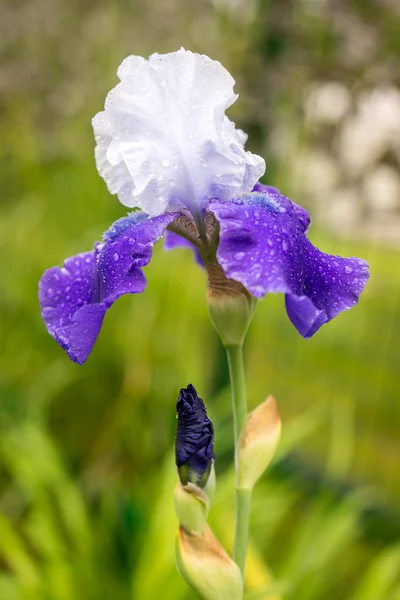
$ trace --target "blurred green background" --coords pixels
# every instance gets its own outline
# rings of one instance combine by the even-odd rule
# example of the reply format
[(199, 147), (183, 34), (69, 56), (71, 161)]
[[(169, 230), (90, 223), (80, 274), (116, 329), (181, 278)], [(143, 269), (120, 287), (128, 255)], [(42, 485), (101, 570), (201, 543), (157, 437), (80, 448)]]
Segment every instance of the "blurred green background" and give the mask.
[(235, 78), (239, 99), (228, 115), (250, 135), (247, 147), (267, 160), (266, 181), (311, 209), (315, 216), (310, 238), (325, 251), (363, 257), (371, 263), (371, 280), (358, 306), (326, 326), (310, 341), (301, 339), (286, 317), (281, 295), (260, 301), (245, 347), (250, 407), (254, 407), (272, 392), (278, 400), (284, 429), (279, 455), (255, 491), (252, 524), (252, 544), (247, 567), (249, 598), (301, 600), (400, 600), (399, 352), (400, 320), (400, 9), (396, 0), (278, 0), (198, 0), (85, 0), (4, 0), (0, 5), (0, 239), (2, 274), (0, 281), (0, 600), (188, 600), (197, 598), (174, 570), (173, 553), (176, 520), (173, 512), (175, 404), (180, 387), (193, 383), (206, 402), (215, 424), (218, 489), (210, 520), (218, 536), (230, 547), (233, 523), (232, 426), (226, 359), (206, 313), (204, 275), (184, 249), (165, 254), (160, 243), (146, 272), (149, 287), (142, 296), (122, 298), (109, 313), (93, 353), (83, 368), (71, 363), (45, 330), (37, 302), (37, 285), (42, 272), (72, 254), (89, 249), (111, 222), (126, 211), (107, 191), (95, 168), (90, 118), (101, 109), (106, 94), (116, 83), (116, 68), (126, 55), (173, 51), (182, 46), (220, 60)]

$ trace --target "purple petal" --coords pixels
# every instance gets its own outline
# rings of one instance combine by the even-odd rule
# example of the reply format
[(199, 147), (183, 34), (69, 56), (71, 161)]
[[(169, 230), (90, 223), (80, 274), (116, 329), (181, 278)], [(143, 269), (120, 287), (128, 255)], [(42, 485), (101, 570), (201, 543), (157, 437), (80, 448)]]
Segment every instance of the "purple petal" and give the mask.
[(92, 349), (100, 331), (106, 310), (104, 304), (95, 303), (91, 304), (87, 304), (79, 308), (73, 315), (69, 325), (56, 328), (54, 338), (67, 353), (68, 357), (73, 361), (81, 365), (84, 363)]
[(105, 313), (117, 298), (128, 293), (140, 293), (145, 289), (146, 281), (141, 268), (147, 265), (151, 257), (153, 244), (162, 236), (165, 229), (175, 218), (175, 214), (166, 214), (151, 219), (140, 213), (135, 213), (114, 223), (104, 236), (105, 244), (96, 244), (94, 250), (66, 259), (63, 268), (53, 267), (45, 272), (39, 284), (39, 299), (42, 311), (42, 316), (49, 332), (67, 353), (70, 359), (79, 364), (83, 364), (91, 351), (99, 333)]
[(321, 325), (329, 321), (342, 311), (350, 308), (356, 304), (369, 276), (367, 263), (361, 260), (327, 255), (315, 248), (305, 236), (306, 212), (275, 190), (264, 192), (255, 192), (234, 200), (229, 204), (216, 201), (210, 203), (209, 210), (214, 213), (220, 224), (220, 240), (217, 257), (227, 277), (241, 282), (254, 297), (261, 297), (270, 292), (285, 292), (287, 312), (293, 324), (304, 337), (312, 336)]
[[(295, 203), (291, 201), (292, 207), (296, 213), (302, 226), (304, 232), (306, 232), (311, 222), (311, 217), (307, 210)], [(278, 199), (282, 196), (277, 188), (259, 183), (257, 183), (254, 187), (252, 191), (257, 192), (268, 194), (270, 197), (274, 197)]]
[(322, 325), (328, 321), (328, 316), (326, 311), (317, 309), (313, 304), (311, 300), (305, 296), (297, 296), (290, 294), (286, 294), (285, 299), (286, 311), (292, 323), (304, 338), (310, 338)]
[(190, 241), (174, 232), (167, 230), (164, 237), (164, 249), (167, 251), (180, 247), (190, 248), (193, 252), (196, 263), (203, 268), (204, 263), (202, 258), (197, 248)]

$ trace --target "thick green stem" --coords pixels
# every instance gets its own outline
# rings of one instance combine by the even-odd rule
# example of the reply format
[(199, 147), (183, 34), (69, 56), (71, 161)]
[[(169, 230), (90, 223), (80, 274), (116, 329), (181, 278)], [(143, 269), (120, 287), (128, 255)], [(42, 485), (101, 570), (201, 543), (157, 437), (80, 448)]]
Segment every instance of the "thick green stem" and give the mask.
[(228, 359), (233, 407), (235, 442), (235, 456), (239, 440), (240, 434), (246, 421), (247, 415), (247, 408), (246, 389), (244, 369), (242, 348), (241, 344), (236, 346), (226, 346), (227, 357)]
[(251, 502), (252, 494), (251, 490), (246, 490), (236, 489), (236, 513), (235, 536), (233, 555), (235, 561), (244, 576), (245, 567), (249, 533), (251, 509)]
[[(228, 360), (232, 393), (235, 439), (235, 461), (236, 473), (238, 468), (238, 446), (241, 432), (245, 424), (247, 416), (247, 410), (246, 389), (243, 360), (242, 345), (228, 346), (226, 348)], [(235, 535), (233, 553), (233, 557), (244, 576), (244, 572), (248, 542), (251, 506), (251, 491), (238, 489), (236, 491), (236, 516)]]

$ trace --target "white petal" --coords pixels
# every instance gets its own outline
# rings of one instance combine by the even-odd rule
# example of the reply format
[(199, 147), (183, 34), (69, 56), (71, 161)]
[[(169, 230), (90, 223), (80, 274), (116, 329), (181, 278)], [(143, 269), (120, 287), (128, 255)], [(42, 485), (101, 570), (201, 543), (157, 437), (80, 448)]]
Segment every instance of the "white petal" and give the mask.
[(126, 57), (118, 71), (121, 81), (108, 95), (104, 110), (92, 120), (97, 144), (96, 151), (97, 169), (106, 182), (111, 193), (117, 193), (121, 203), (131, 207), (138, 206), (152, 216), (170, 210), (185, 207), (197, 214), (209, 196), (227, 200), (240, 193), (249, 191), (264, 172), (265, 166), (263, 159), (244, 150), (245, 137), (225, 115), (225, 110), (238, 98), (233, 92), (234, 80), (221, 64), (205, 56), (182, 50), (165, 55), (153, 54), (148, 60), (135, 56)]

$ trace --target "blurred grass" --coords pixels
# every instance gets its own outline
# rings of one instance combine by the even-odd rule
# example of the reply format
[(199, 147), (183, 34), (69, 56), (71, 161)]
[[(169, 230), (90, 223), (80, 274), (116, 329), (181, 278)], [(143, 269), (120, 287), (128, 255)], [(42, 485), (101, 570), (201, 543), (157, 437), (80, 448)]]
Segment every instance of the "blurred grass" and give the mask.
[[(273, 17), (264, 41), (262, 23), (229, 18), (225, 12), (196, 7), (196, 28), (188, 3), (138, 3), (126, 9), (135, 15), (129, 28), (123, 27), (125, 3), (87, 8), (58, 2), (60, 21), (47, 26), (45, 2), (38, 13), (52, 35), (42, 43), (39, 32), (23, 33), (25, 43), (8, 51), (37, 77), (28, 81), (32, 95), (20, 89), (1, 100), (0, 140), (0, 252), (2, 259), (0, 295), (0, 600), (192, 599), (196, 597), (175, 572), (173, 561), (175, 519), (171, 500), (175, 479), (172, 452), (175, 427), (175, 402), (179, 388), (192, 381), (206, 401), (216, 427), (218, 492), (211, 516), (212, 525), (228, 548), (231, 543), (234, 502), (231, 466), (232, 455), (230, 403), (226, 360), (206, 312), (204, 275), (186, 250), (164, 253), (160, 243), (146, 272), (148, 287), (142, 296), (122, 298), (110, 311), (92, 355), (82, 369), (71, 363), (45, 330), (38, 310), (37, 283), (43, 271), (70, 255), (90, 248), (112, 221), (124, 214), (124, 209), (107, 191), (95, 168), (90, 120), (115, 79), (114, 70), (125, 53), (171, 50), (183, 43), (221, 59), (238, 77), (243, 95), (234, 115), (240, 125), (254, 133), (253, 149), (262, 152), (269, 123), (262, 125), (258, 109), (266, 98), (256, 65), (286, 53), (273, 36)], [(400, 250), (378, 247), (372, 240), (338, 239), (314, 224), (310, 238), (326, 252), (360, 256), (371, 262), (371, 279), (358, 307), (338, 317), (309, 341), (302, 340), (288, 321), (281, 296), (272, 296), (259, 303), (248, 337), (246, 355), (250, 407), (255, 406), (271, 392), (278, 398), (285, 434), (276, 463), (257, 488), (254, 499), (252, 541), (248, 571), (248, 599), (328, 600), (336, 598), (400, 600), (399, 421)], [(67, 33), (80, 23), (87, 36), (70, 34), (79, 46), (62, 50)], [(274, 173), (284, 182), (285, 166), (271, 163), (269, 183), (274, 183)], [(293, 110), (293, 101), (285, 95), (276, 111)], [(153, 23), (150, 42), (143, 38), (143, 22)], [(323, 29), (315, 46), (329, 44)], [(81, 59), (82, 69), (77, 76), (71, 65)], [(261, 14), (267, 13), (267, 3), (260, 3)], [(110, 43), (122, 31), (116, 48)], [(28, 19), (23, 27), (35, 27)]]

